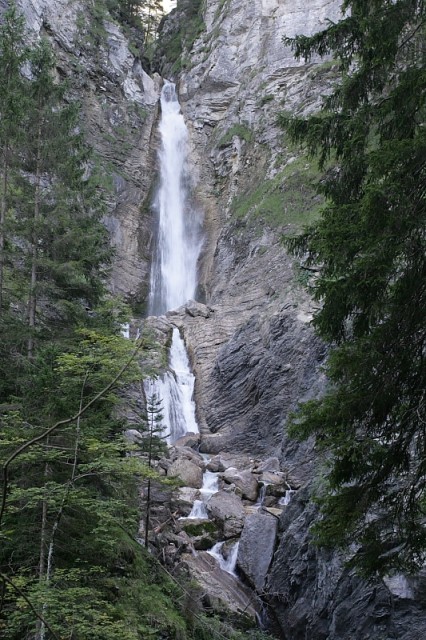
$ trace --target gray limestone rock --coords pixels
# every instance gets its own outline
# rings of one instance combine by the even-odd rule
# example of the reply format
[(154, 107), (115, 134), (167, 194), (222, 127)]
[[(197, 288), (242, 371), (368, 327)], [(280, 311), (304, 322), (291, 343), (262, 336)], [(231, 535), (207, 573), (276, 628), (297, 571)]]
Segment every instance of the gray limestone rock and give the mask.
[(224, 491), (219, 491), (212, 496), (207, 503), (206, 507), (208, 512), (211, 516), (222, 528), (225, 540), (231, 538), (238, 536), (242, 530), (244, 518), (244, 508), (240, 498), (234, 493), (228, 493)]
[(180, 458), (173, 462), (167, 471), (167, 477), (178, 477), (186, 486), (199, 489), (202, 487), (203, 477), (202, 469), (197, 465), (186, 459)]
[(241, 471), (233, 467), (229, 467), (223, 474), (222, 476), (226, 483), (233, 484), (241, 490), (242, 497), (254, 502), (257, 498), (258, 492), (258, 484), (257, 480), (250, 471)]
[(188, 433), (183, 436), (174, 442), (174, 446), (178, 448), (183, 447), (195, 448), (199, 445), (200, 441), (200, 434), (192, 433)]
[(243, 455), (239, 455), (235, 453), (230, 453), (224, 452), (220, 454), (212, 457), (209, 461), (207, 467), (210, 471), (217, 472), (225, 472), (229, 468), (235, 468), (240, 469), (251, 470), (252, 464), (248, 457)]
[(152, 236), (150, 215), (140, 216), (145, 200), (149, 203), (151, 186), (155, 176), (156, 145), (153, 130), (157, 116), (157, 106), (159, 94), (159, 77), (149, 78), (132, 52), (130, 44), (122, 29), (105, 13), (100, 40), (95, 46), (92, 32), (93, 18), (90, 10), (92, 4), (81, 0), (17, 0), (17, 6), (23, 13), (32, 41), (42, 36), (50, 41), (56, 56), (56, 68), (63, 77), (72, 78), (72, 95), (82, 106), (82, 116), (87, 141), (100, 159), (103, 171), (111, 178), (115, 188), (108, 198), (108, 209), (103, 220), (109, 232), (115, 253), (109, 287), (116, 294), (141, 303), (147, 294)]
[(266, 597), (273, 608), (285, 636), (297, 640), (312, 638), (320, 640), (373, 640), (380, 638), (387, 640), (423, 640), (426, 627), (426, 610), (424, 603), (426, 575), (410, 578), (393, 577), (389, 580), (366, 582), (345, 566), (345, 557), (338, 553), (319, 549), (312, 544), (309, 528), (317, 516), (316, 508), (310, 500), (310, 488), (306, 487), (297, 492), (282, 513), (280, 524), (281, 535), (279, 545), (274, 557), (265, 587)]
[(249, 515), (245, 520), (240, 540), (237, 560), (237, 564), (251, 585), (255, 588), (258, 593), (262, 592), (267, 574), (275, 548), (278, 520), (271, 515), (259, 514)]
[(203, 469), (205, 465), (204, 459), (201, 454), (196, 451), (186, 444), (182, 444), (182, 445), (170, 447), (169, 451), (170, 459), (174, 462), (177, 460), (187, 460), (198, 466)]
[(191, 301), (185, 305), (185, 312), (192, 317), (197, 317), (197, 316), (205, 318), (210, 318), (212, 314), (212, 309), (205, 305), (195, 301)]
[(259, 462), (256, 466), (254, 470), (256, 473), (269, 472), (280, 472), (280, 462), (278, 457), (270, 457), (263, 461)]
[(256, 601), (250, 589), (244, 585), (233, 576), (226, 572), (221, 570), (213, 557), (209, 554), (205, 552), (201, 552), (196, 555), (186, 555), (182, 556), (182, 562), (201, 587), (205, 595), (204, 598), (206, 606), (217, 612), (228, 615), (232, 612), (235, 612), (245, 616), (249, 619), (253, 620), (259, 611), (256, 605)]

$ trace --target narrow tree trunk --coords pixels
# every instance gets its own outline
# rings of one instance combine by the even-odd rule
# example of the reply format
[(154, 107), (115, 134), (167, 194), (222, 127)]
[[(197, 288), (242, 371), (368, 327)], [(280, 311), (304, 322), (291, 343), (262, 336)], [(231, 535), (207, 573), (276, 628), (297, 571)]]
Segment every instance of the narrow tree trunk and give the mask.
[[(146, 548), (148, 548), (148, 542), (150, 522), (151, 495), (151, 480), (149, 477), (147, 487), (146, 507), (145, 528), (145, 538), (144, 543)], [(154, 426), (152, 416), (149, 422), (149, 436), (148, 459), (148, 465), (151, 469), (152, 461), (152, 450), (153, 430)]]
[(8, 176), (7, 147), (5, 147), (3, 156), (2, 179), (2, 190), (0, 208), (0, 318), (3, 311), (4, 274), (5, 262), (5, 243), (6, 231), (5, 226), (6, 222), (7, 200)]
[(34, 332), (36, 324), (37, 296), (36, 297), (37, 275), (38, 247), (38, 232), (37, 227), (40, 216), (41, 165), (41, 122), (40, 120), (37, 137), (37, 154), (36, 165), (35, 188), (34, 202), (33, 223), (31, 259), (31, 271), (28, 310), (28, 323), (30, 332), (28, 342), (28, 358), (33, 360), (34, 350)]
[[(41, 523), (40, 540), (39, 563), (38, 569), (39, 583), (42, 584), (44, 580), (46, 564), (46, 553), (47, 531), (47, 515), (48, 509), (47, 500), (43, 497), (42, 506), (42, 512)], [(41, 640), (41, 632), (43, 624), (40, 619), (37, 619), (35, 640)], [(49, 466), (47, 461), (44, 468), (44, 485), (46, 486), (47, 479), (49, 474)], [(50, 440), (46, 439), (46, 444), (48, 444)]]
[(149, 537), (150, 518), (151, 494), (151, 480), (149, 477), (147, 485), (146, 509), (145, 523), (145, 527), (144, 546), (148, 549)]
[[(80, 428), (81, 417), (79, 416), (77, 420), (76, 429), (76, 434), (73, 463), (71, 477), (67, 484), (65, 492), (54, 523), (52, 529), (48, 550), (45, 580), (46, 588), (50, 583), (52, 574), (55, 537), (60, 524), (70, 491), (74, 484), (76, 476), (81, 429)], [(45, 622), (41, 622), (38, 631), (39, 634), (36, 640), (45, 640), (46, 630)], [(83, 401), (84, 391), (88, 375), (87, 371), (81, 389), (79, 411), (81, 411), (83, 406)], [(45, 618), (48, 608), (47, 601), (42, 606), (42, 617)]]

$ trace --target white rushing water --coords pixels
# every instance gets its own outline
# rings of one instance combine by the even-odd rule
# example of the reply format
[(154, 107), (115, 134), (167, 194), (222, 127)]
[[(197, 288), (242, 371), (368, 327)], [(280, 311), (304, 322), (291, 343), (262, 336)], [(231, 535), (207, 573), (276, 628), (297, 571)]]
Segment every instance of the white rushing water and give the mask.
[(237, 561), (239, 542), (235, 543), (232, 548), (229, 552), (226, 558), (222, 554), (224, 543), (223, 541), (215, 544), (208, 552), (211, 555), (217, 560), (221, 569), (234, 576), (236, 576), (236, 572), (235, 572)]
[(278, 504), (282, 506), (288, 506), (290, 503), (293, 494), (297, 491), (290, 489), (286, 491), (284, 496), (280, 499)]
[(213, 494), (219, 491), (219, 483), (218, 474), (207, 470), (203, 473), (203, 484), (200, 493), (201, 499), (195, 500), (191, 511), (187, 517), (182, 519), (208, 519), (208, 513), (205, 505)]
[(199, 431), (195, 415), (195, 404), (193, 400), (193, 394), (195, 378), (191, 372), (185, 346), (177, 328), (174, 328), (170, 354), (169, 371), (156, 379), (145, 380), (145, 390), (148, 397), (155, 393), (162, 401), (163, 424), (165, 428), (164, 434), (169, 442), (173, 442), (187, 433), (198, 433)]
[[(159, 315), (176, 308), (195, 297), (197, 282), (197, 262), (201, 247), (200, 216), (189, 204), (189, 175), (187, 163), (188, 149), (188, 133), (176, 94), (174, 84), (166, 81), (162, 91), (161, 100), (162, 117), (160, 122), (161, 150), (159, 155), (160, 171), (160, 185), (157, 198), (158, 222), (157, 245), (151, 273), (151, 284), (149, 302), (149, 315)], [(175, 327), (169, 357), (169, 371), (159, 378), (145, 382), (145, 389), (148, 396), (154, 393), (162, 400), (164, 429), (169, 442), (173, 442), (187, 433), (199, 431), (195, 416), (195, 405), (193, 399), (194, 377), (191, 372), (185, 346), (179, 332)]]
[(188, 133), (176, 94), (174, 84), (166, 82), (161, 94), (161, 105), (162, 115), (159, 129), (161, 137), (161, 150), (159, 155), (160, 167), (160, 186), (157, 199), (157, 206), (159, 219), (157, 248), (151, 278), (149, 309), (151, 315), (160, 315), (183, 304), (190, 299), (194, 299), (197, 285), (197, 262), (201, 248), (200, 233), (200, 216), (188, 203), (188, 192), (190, 176), (188, 169)]

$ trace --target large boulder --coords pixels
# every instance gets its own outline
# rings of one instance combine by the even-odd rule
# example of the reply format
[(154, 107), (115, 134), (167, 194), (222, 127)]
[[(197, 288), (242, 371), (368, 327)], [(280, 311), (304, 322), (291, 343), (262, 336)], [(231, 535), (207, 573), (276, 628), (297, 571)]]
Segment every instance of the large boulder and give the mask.
[(184, 458), (179, 458), (172, 463), (169, 468), (167, 473), (168, 477), (178, 477), (183, 482), (185, 486), (200, 489), (203, 483), (203, 472), (200, 466)]
[(208, 512), (214, 520), (218, 523), (222, 530), (224, 538), (226, 539), (238, 536), (242, 530), (245, 514), (243, 505), (241, 500), (236, 494), (223, 491), (219, 491), (211, 497), (206, 506)]
[(249, 582), (258, 592), (262, 592), (267, 574), (274, 553), (278, 519), (272, 516), (258, 513), (248, 516), (245, 521), (240, 540), (237, 562), (238, 566)]
[(223, 474), (223, 479), (229, 484), (234, 484), (241, 492), (243, 497), (254, 502), (257, 498), (258, 494), (258, 484), (257, 480), (250, 471), (241, 471), (233, 467), (229, 467)]
[(252, 461), (245, 455), (240, 455), (233, 453), (228, 453), (224, 452), (212, 457), (209, 461), (207, 467), (210, 471), (217, 472), (225, 472), (229, 467), (241, 469), (251, 470), (252, 466)]
[(194, 450), (190, 446), (182, 445), (171, 447), (169, 451), (170, 459), (174, 462), (179, 459), (188, 460), (204, 469), (205, 462), (201, 454)]
[(192, 449), (196, 448), (200, 442), (200, 433), (195, 433), (189, 432), (174, 442), (174, 446), (178, 448), (183, 447), (188, 447)]
[(261, 613), (256, 606), (256, 602), (250, 589), (226, 571), (221, 570), (214, 557), (207, 553), (202, 551), (197, 554), (184, 554), (181, 559), (182, 567), (187, 569), (192, 577), (199, 585), (203, 594), (203, 603), (217, 613), (228, 618), (233, 612), (243, 616), (250, 625), (252, 620)]

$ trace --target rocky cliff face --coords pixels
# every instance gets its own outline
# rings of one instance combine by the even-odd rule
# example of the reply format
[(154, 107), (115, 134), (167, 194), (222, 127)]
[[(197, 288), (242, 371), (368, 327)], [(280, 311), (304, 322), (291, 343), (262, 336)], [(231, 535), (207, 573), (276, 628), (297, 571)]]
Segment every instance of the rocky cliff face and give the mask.
[[(281, 238), (317, 215), (320, 203), (311, 184), (316, 170), (289, 145), (275, 121), (280, 110), (304, 113), (314, 109), (335, 80), (335, 67), (328, 61), (313, 60), (307, 65), (295, 61), (290, 50), (282, 45), (282, 36), (314, 32), (338, 17), (340, 0), (206, 0), (203, 15), (205, 27), (185, 54), (178, 82), (182, 106), (190, 132), (196, 196), (205, 213), (203, 256), (200, 265), (200, 299), (206, 304), (189, 304), (160, 321), (163, 338), (174, 323), (183, 332), (196, 376), (196, 396), (202, 451), (219, 454), (225, 481), (235, 486), (244, 469), (263, 483), (271, 481), (270, 472), (297, 491), (279, 518), (277, 539), (275, 533), (276, 514), (250, 515), (242, 528), (240, 566), (248, 582), (269, 602), (280, 627), (280, 637), (287, 639), (370, 640), (419, 640), (424, 637), (426, 579), (397, 576), (369, 586), (343, 567), (343, 559), (336, 553), (319, 552), (311, 544), (308, 528), (317, 515), (310, 499), (318, 462), (312, 441), (301, 446), (289, 440), (284, 432), (287, 414), (300, 400), (319, 394), (325, 385), (320, 368), (326, 349), (315, 337), (309, 324), (315, 307), (302, 286), (307, 274), (294, 265), (282, 247)], [(88, 136), (114, 186), (106, 221), (117, 250), (111, 289), (141, 303), (146, 299), (153, 226), (147, 207), (155, 174), (155, 126), (160, 78), (149, 78), (119, 26), (104, 12), (96, 13), (103, 3), (74, 0), (17, 0), (34, 35), (46, 35), (54, 45), (58, 58), (57, 73), (73, 80), (73, 92), (82, 102)], [(231, 462), (223, 462), (223, 452), (232, 452), (239, 473), (225, 477)], [(168, 28), (188, 26), (184, 16)], [(189, 0), (178, 0), (178, 11), (184, 11)], [(218, 522), (227, 522), (227, 515), (216, 514)], [(274, 455), (271, 470), (264, 461)], [(205, 558), (198, 569), (203, 575)], [(263, 561), (257, 563), (255, 548)]]
[[(280, 517), (278, 537), (265, 582), (258, 589), (271, 605), (285, 639), (363, 640), (369, 638), (420, 640), (426, 628), (424, 575), (410, 579), (399, 575), (370, 585), (345, 568), (340, 554), (320, 552), (311, 545), (309, 527), (317, 516), (310, 498), (319, 466), (313, 443), (299, 446), (285, 436), (285, 418), (298, 401), (319, 394), (324, 384), (320, 369), (326, 351), (310, 330), (313, 304), (300, 285), (303, 275), (284, 252), (280, 238), (317, 216), (319, 204), (311, 184), (316, 172), (288, 143), (276, 123), (278, 112), (306, 113), (315, 110), (336, 79), (332, 61), (312, 60), (308, 65), (295, 61), (290, 50), (282, 45), (283, 36), (314, 33), (339, 16), (340, 0), (252, 0), (208, 0), (204, 9), (205, 30), (184, 55), (185, 65), (178, 78), (182, 107), (191, 132), (194, 165), (198, 183), (198, 195), (205, 212), (205, 246), (200, 270), (201, 294), (207, 306), (189, 305), (168, 318), (182, 329), (196, 375), (196, 393), (202, 452), (232, 451), (260, 458), (279, 453), (280, 467), (293, 487), (300, 487)], [(238, 564), (255, 587), (259, 567), (246, 549), (262, 535), (256, 523), (248, 520), (242, 534), (245, 550)], [(184, 0), (177, 7), (185, 11)]]
[(112, 191), (105, 222), (111, 233), (116, 252), (110, 287), (114, 293), (123, 295), (134, 303), (143, 302), (147, 293), (152, 227), (149, 211), (151, 185), (155, 175), (156, 157), (152, 141), (153, 127), (157, 114), (159, 78), (150, 78), (142, 68), (137, 53), (120, 28), (99, 2), (88, 3), (77, 0), (18, 0), (17, 4), (25, 17), (28, 28), (35, 38), (41, 36), (47, 37), (53, 45), (57, 58), (56, 70), (59, 76), (70, 79), (73, 94), (83, 105), (83, 126), (107, 181), (112, 183)]

